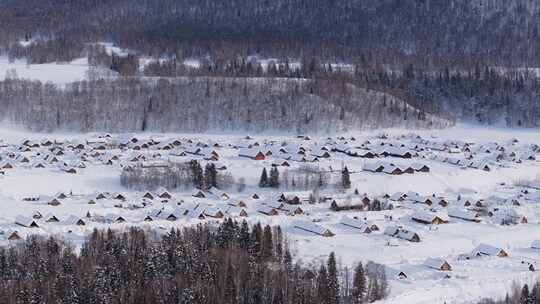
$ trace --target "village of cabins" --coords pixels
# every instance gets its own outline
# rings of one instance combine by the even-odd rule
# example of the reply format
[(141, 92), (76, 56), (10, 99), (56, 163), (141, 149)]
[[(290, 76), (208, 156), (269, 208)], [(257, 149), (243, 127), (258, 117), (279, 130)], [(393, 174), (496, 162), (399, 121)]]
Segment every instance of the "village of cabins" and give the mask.
[[(233, 139), (181, 136), (121, 135), (101, 134), (86, 138), (63, 139), (53, 138), (27, 139), (16, 143), (0, 142), (0, 182), (3, 198), (9, 206), (3, 213), (0, 223), (0, 242), (18, 242), (33, 234), (64, 233), (76, 241), (96, 228), (142, 226), (154, 225), (165, 231), (175, 227), (232, 218), (239, 221), (279, 224), (288, 232), (293, 247), (302, 255), (318, 254), (317, 248), (339, 251), (341, 242), (371, 244), (368, 254), (351, 244), (351, 252), (359, 251), (386, 264), (389, 278), (393, 280), (407, 280), (424, 277), (449, 278), (461, 268), (483, 258), (506, 259), (506, 264), (517, 271), (535, 271), (540, 261), (540, 234), (526, 233), (524, 229), (507, 232), (527, 234), (527, 238), (520, 240), (521, 247), (504, 248), (504, 242), (489, 243), (496, 234), (504, 235), (506, 227), (537, 226), (540, 200), (540, 182), (507, 179), (516, 169), (534, 173), (540, 169), (540, 145), (514, 138), (501, 142), (477, 142), (428, 137), (408, 133), (392, 136), (381, 134), (355, 138), (350, 136), (313, 138), (302, 136), (284, 138), (239, 136)], [(246, 188), (168, 189), (161, 187), (139, 191), (122, 188), (116, 180), (111, 191), (100, 190), (98, 182), (91, 192), (81, 193), (61, 182), (52, 187), (56, 193), (36, 193), (29, 184), (14, 193), (10, 192), (8, 181), (40, 172), (54, 184), (54, 180), (66, 175), (91, 180), (96, 172), (110, 172), (119, 179), (121, 171), (130, 168), (167, 167), (174, 163), (186, 163), (192, 160), (214, 164), (217, 170), (228, 170), (236, 180), (245, 179)], [(352, 182), (350, 188), (332, 184), (320, 189), (259, 188), (258, 184), (262, 169), (276, 168), (281, 172), (307, 166), (326, 172), (335, 180), (341, 180), (345, 166)], [(463, 241), (475, 229), (488, 231), (491, 237), (475, 236), (473, 241)], [(456, 238), (456, 247), (439, 246), (442, 237)], [(485, 180), (485, 189), (478, 189), (475, 183), (464, 180), (468, 173), (472, 179)], [(355, 262), (355, 256), (344, 254), (350, 261)], [(454, 181), (448, 178), (458, 174)]]

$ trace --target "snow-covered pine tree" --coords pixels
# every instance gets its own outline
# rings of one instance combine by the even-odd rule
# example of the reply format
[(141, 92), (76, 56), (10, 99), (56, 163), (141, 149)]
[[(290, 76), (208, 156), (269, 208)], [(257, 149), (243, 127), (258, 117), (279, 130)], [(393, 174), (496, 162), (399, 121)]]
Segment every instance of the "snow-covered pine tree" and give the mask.
[(268, 187), (269, 184), (268, 180), (268, 176), (266, 168), (263, 168), (260, 179), (259, 183), (259, 187)]

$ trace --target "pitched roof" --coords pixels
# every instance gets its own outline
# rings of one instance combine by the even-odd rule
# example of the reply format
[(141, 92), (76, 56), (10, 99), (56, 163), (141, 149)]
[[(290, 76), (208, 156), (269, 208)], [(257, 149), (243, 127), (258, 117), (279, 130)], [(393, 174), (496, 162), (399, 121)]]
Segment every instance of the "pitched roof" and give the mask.
[(446, 260), (439, 258), (427, 258), (424, 262), (423, 264), (428, 267), (439, 270), (445, 266), (445, 264), (449, 266), (450, 266), (448, 262)]
[(295, 228), (312, 233), (323, 236), (332, 236), (335, 234), (327, 228), (321, 226), (312, 222), (297, 220), (299, 221), (294, 221), (292, 224)]
[(473, 250), (471, 254), (474, 256), (479, 255), (497, 256), (501, 253), (505, 253), (503, 249), (490, 245), (482, 243), (481, 243), (474, 249)]

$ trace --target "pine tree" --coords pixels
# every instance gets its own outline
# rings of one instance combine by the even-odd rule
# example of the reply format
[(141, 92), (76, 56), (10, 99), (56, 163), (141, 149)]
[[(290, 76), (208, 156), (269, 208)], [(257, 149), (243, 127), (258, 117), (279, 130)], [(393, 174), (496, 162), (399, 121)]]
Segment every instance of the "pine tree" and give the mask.
[(317, 280), (317, 297), (318, 303), (325, 304), (330, 304), (329, 295), (329, 291), (328, 276), (326, 268), (324, 265), (321, 265), (318, 273)]
[(368, 301), (371, 303), (381, 299), (379, 292), (380, 291), (379, 286), (378, 280), (376, 276), (371, 276), (369, 281), (368, 288)]
[(535, 304), (540, 302), (540, 282), (538, 281), (537, 281), (532, 289), (530, 293), (531, 301), (532, 303), (536, 303)]
[(260, 223), (258, 223), (253, 226), (250, 237), (250, 241), (249, 248), (248, 250), (252, 257), (254, 257), (257, 259), (261, 256), (262, 240), (262, 228)]
[(280, 184), (279, 177), (279, 172), (277, 168), (278, 167), (273, 167), (270, 171), (269, 187), (275, 188), (279, 188)]
[(283, 258), (283, 262), (285, 266), (285, 270), (290, 274), (292, 271), (293, 270), (292, 257), (288, 248), (286, 248), (284, 254)]
[(208, 189), (213, 187), (217, 187), (217, 171), (215, 165), (212, 163), (210, 163), (205, 166), (204, 175), (204, 183), (206, 188)]
[(270, 226), (266, 225), (264, 228), (263, 232), (262, 245), (261, 254), (263, 259), (267, 259), (272, 257), (273, 255), (273, 244), (272, 231)]
[(347, 189), (349, 189), (351, 186), (350, 175), (347, 167), (345, 166), (343, 170), (342, 171), (342, 175), (341, 182), (342, 188)]
[(281, 261), (283, 254), (283, 236), (282, 231), (280, 226), (277, 226), (274, 232), (275, 238), (274, 236), (275, 251), (275, 255), (279, 262), (280, 261)]
[(194, 186), (199, 189), (203, 189), (204, 187), (204, 183), (203, 170), (201, 166), (197, 160), (191, 160), (190, 165), (193, 181)]
[(519, 302), (519, 304), (528, 304), (532, 303), (530, 301), (529, 289), (527, 284), (525, 284), (522, 288), (520, 297)]
[(329, 304), (338, 304), (340, 296), (340, 289), (337, 270), (336, 261), (334, 252), (331, 252), (328, 259), (327, 263), (328, 275), (328, 296)]
[(356, 267), (354, 272), (353, 285), (352, 294), (353, 300), (353, 304), (356, 304), (363, 303), (363, 299), (366, 291), (366, 279), (362, 263), (360, 262)]
[(234, 269), (230, 260), (229, 260), (226, 271), (227, 271), (225, 284), (224, 299), (224, 303), (229, 304), (236, 304), (237, 302), (237, 291), (235, 281), (235, 273)]
[(266, 168), (263, 168), (263, 170), (260, 179), (259, 183), (259, 187), (268, 187), (268, 177), (267, 173)]
[(250, 236), (249, 227), (247, 221), (243, 220), (241, 224), (241, 225), (238, 237), (239, 239), (238, 241), (240, 248), (245, 249), (247, 249), (249, 245), (250, 240)]

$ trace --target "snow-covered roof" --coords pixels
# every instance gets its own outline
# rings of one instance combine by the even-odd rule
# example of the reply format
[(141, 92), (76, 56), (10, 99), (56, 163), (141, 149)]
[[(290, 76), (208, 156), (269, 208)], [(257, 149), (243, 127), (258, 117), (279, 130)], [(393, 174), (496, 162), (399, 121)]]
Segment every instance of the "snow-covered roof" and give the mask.
[(329, 229), (319, 225), (312, 222), (304, 221), (297, 220), (292, 223), (293, 227), (309, 232), (311, 232), (318, 235), (325, 236), (332, 236), (335, 234), (329, 230)]
[(369, 224), (362, 220), (360, 220), (352, 218), (345, 216), (343, 216), (340, 221), (340, 224), (354, 228), (358, 229), (362, 232), (366, 232), (371, 231)]
[(431, 223), (437, 220), (438, 219), (442, 221), (447, 221), (447, 219), (445, 215), (431, 212), (417, 211), (415, 211), (411, 216), (412, 219), (417, 220), (422, 222)]
[(472, 251), (471, 255), (475, 256), (482, 255), (495, 256), (506, 255), (506, 253), (503, 249), (490, 245), (482, 243), (481, 243)]
[(424, 262), (423, 264), (428, 267), (439, 270), (441, 270), (446, 264), (448, 268), (450, 265), (446, 260), (439, 258), (427, 258)]
[(462, 219), (470, 221), (478, 221), (478, 215), (477, 213), (473, 211), (465, 210), (454, 208), (449, 208), (448, 211), (448, 216), (450, 217)]

